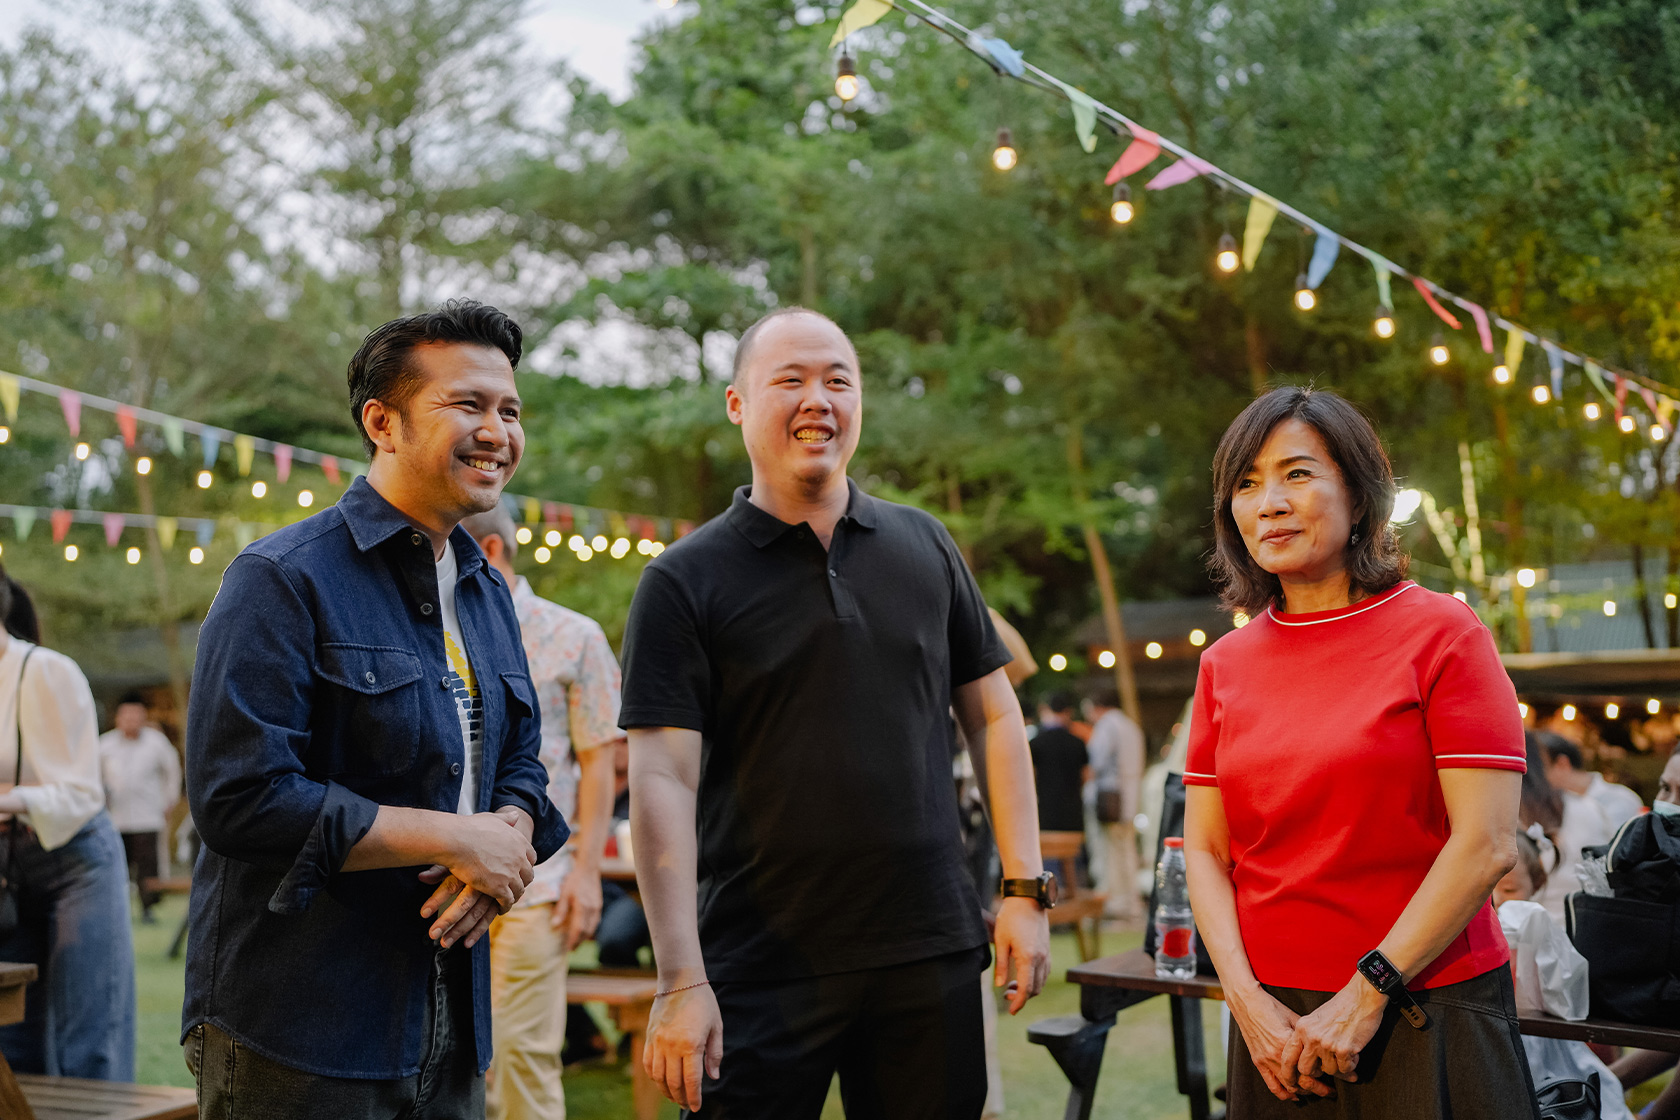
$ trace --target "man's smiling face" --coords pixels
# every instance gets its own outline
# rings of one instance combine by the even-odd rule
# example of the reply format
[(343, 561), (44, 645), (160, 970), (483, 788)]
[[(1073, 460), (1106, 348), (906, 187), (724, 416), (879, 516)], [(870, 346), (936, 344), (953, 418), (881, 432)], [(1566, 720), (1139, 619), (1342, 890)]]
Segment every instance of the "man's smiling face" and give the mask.
[(791, 483), (808, 492), (818, 491), (837, 474), (843, 475), (858, 444), (862, 407), (861, 380), (855, 351), (841, 329), (820, 315), (797, 311), (765, 322), (752, 338), (744, 366), (728, 397), (730, 419), (743, 428), (743, 438), (756, 471), (766, 478)]
[(407, 479), (404, 488), (449, 522), (494, 508), (523, 455), (524, 437), (520, 419), (521, 404), (509, 358), (496, 348), (469, 344), (436, 343), (417, 346), (409, 358), (422, 369), (424, 379), (398, 415), (393, 436), (396, 465)]

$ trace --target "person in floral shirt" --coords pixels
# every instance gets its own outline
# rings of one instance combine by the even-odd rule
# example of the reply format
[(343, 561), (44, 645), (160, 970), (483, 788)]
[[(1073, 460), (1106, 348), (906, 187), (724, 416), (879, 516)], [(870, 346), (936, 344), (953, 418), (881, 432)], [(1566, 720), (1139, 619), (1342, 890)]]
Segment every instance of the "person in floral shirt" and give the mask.
[(536, 868), (535, 877), (518, 904), (490, 927), (494, 1052), (487, 1083), (488, 1120), (530, 1120), (564, 1116), (560, 1055), (566, 1012), (567, 953), (594, 933), (603, 907), (599, 863), (612, 822), (614, 745), (625, 735), (618, 727), (621, 672), (601, 627), (588, 617), (537, 596), (511, 564), (517, 548), (514, 523), (504, 507), (468, 518), (464, 523), (510, 588), (541, 716), (541, 760), (549, 776), (548, 794), (573, 827), (572, 842)]

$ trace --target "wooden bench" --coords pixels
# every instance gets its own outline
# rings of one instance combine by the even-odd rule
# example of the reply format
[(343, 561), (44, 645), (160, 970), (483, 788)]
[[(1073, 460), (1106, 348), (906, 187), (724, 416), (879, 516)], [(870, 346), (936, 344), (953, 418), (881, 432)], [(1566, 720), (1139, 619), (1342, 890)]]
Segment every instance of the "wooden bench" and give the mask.
[(1103, 893), (1082, 890), (1077, 872), (1077, 857), (1085, 840), (1084, 833), (1067, 831), (1040, 832), (1041, 858), (1046, 868), (1055, 871), (1061, 893), (1059, 903), (1049, 912), (1048, 921), (1052, 927), (1072, 925), (1083, 961), (1090, 961), (1101, 955), (1100, 944), (1100, 924), (1103, 916), (1106, 898)]
[(19, 1074), (16, 1079), (37, 1120), (191, 1120), (198, 1115), (195, 1092), (190, 1089)]
[(642, 1050), (653, 1000), (658, 988), (656, 978), (648, 972), (625, 970), (572, 971), (567, 978), (567, 1003), (572, 1004), (601, 1003), (607, 1006), (618, 1028), (630, 1039), (629, 1058), (633, 1111), (636, 1120), (655, 1120), (664, 1097), (662, 1090), (652, 1082), (642, 1066)]

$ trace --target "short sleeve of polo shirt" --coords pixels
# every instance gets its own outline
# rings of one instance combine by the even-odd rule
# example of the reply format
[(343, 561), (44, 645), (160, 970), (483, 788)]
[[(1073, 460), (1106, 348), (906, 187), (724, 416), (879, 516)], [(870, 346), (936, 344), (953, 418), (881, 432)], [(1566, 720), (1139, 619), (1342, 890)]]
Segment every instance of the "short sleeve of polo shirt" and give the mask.
[(1013, 657), (992, 623), (989, 612), (973, 576), (948, 533), (941, 524), (938, 529), (941, 548), (951, 575), (952, 595), (950, 612), (947, 622), (952, 688), (968, 684), (1008, 664)]
[(711, 687), (710, 666), (694, 605), (678, 584), (660, 568), (650, 565), (644, 572), (632, 602), (626, 626), (624, 643), (622, 704), (618, 722), (621, 728), (675, 727), (704, 732)]
[(1486, 768), (1520, 771), (1526, 770), (1526, 748), (1517, 697), (1513, 685), (1500, 660), (1490, 632), (1477, 621), (1446, 646), (1428, 679), (1424, 705), (1425, 726), (1437, 769)]
[(1215, 700), (1210, 659), (1204, 656), (1199, 667), (1190, 721), (1188, 750), (1183, 779), (1184, 784), (1217, 788), (1216, 751), (1219, 735), (1218, 707)]

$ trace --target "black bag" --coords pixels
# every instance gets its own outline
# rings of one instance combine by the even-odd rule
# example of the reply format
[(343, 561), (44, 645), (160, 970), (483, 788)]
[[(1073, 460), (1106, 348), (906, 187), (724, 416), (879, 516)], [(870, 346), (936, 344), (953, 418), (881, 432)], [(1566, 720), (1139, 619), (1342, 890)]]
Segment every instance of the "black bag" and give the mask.
[(1564, 1078), (1547, 1082), (1537, 1087), (1536, 1096), (1541, 1120), (1599, 1120), (1601, 1113), (1601, 1092), (1598, 1072), (1593, 1071), (1586, 1080)]
[[(14, 817), (13, 830), (6, 838), (7, 853), (4, 868), (0, 872), (0, 943), (9, 939), (21, 923), (18, 891), (15, 881), (15, 849), (20, 822)], [(25, 653), (21, 664), (15, 699), (16, 729), (16, 762), (13, 785), (14, 789), (21, 781), (21, 765), (23, 749), (23, 732), (21, 718), (23, 680), (28, 661), (35, 649), (32, 645)]]
[[(1185, 794), (1181, 774), (1169, 773), (1166, 778), (1157, 844), (1152, 867), (1158, 867), (1165, 847), (1164, 842), (1168, 836), (1183, 837)], [(1158, 901), (1156, 888), (1152, 884), (1143, 947), (1144, 951), (1153, 957), (1158, 947), (1155, 919)], [(1195, 940), (1198, 975), (1216, 976), (1216, 970), (1199, 935)]]
[(1119, 790), (1098, 790), (1096, 796), (1095, 811), (1098, 822), (1104, 824), (1118, 823), (1121, 819), (1122, 805), (1121, 794)]
[(1589, 964), (1590, 1013), (1594, 1016), (1653, 1026), (1680, 1027), (1680, 820), (1653, 813), (1633, 817), (1620, 828), (1609, 845), (1582, 849), (1588, 857), (1603, 855), (1613, 896), (1596, 896), (1577, 891), (1566, 898), (1566, 922), (1569, 938)]

